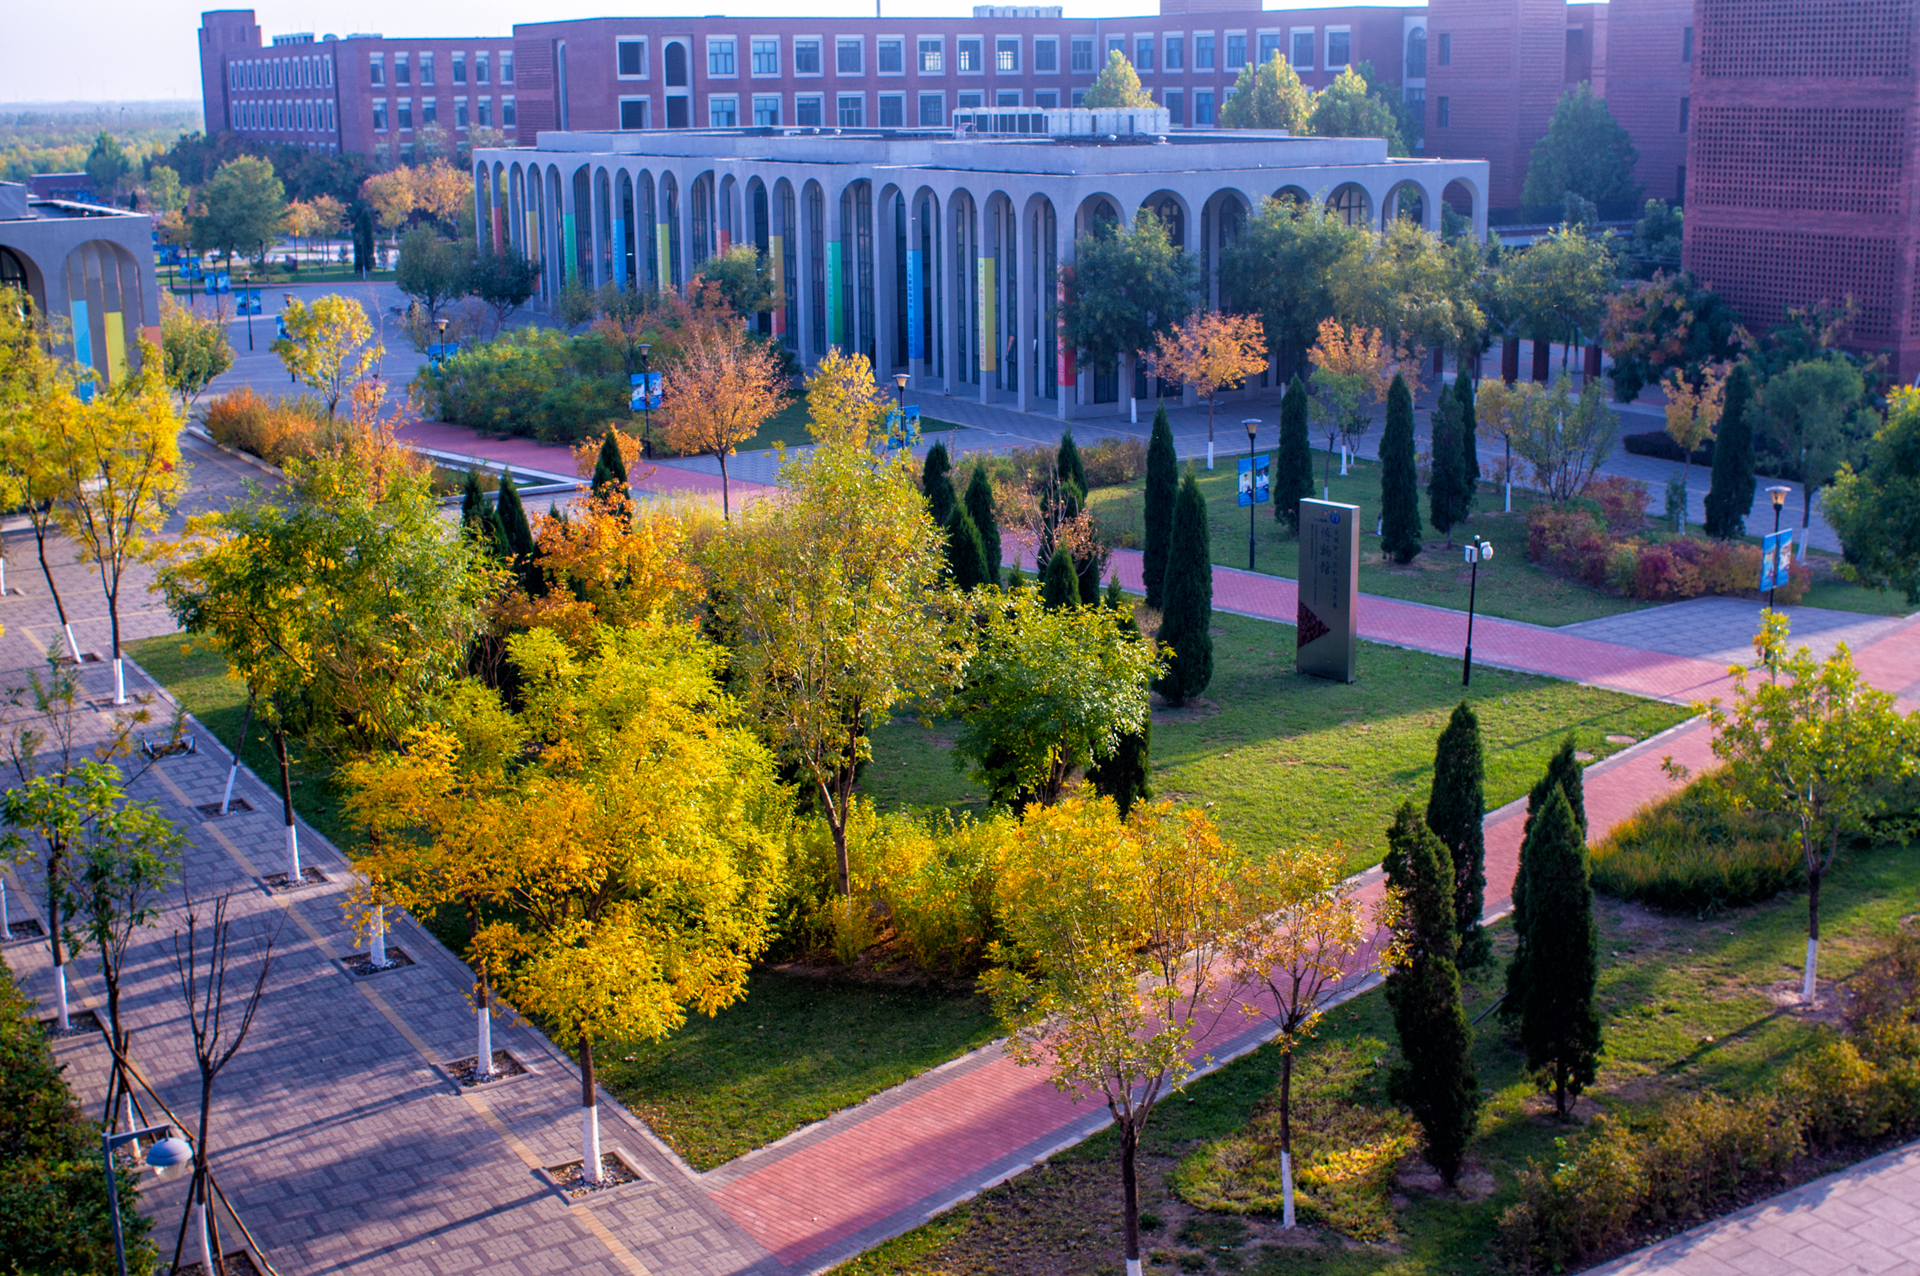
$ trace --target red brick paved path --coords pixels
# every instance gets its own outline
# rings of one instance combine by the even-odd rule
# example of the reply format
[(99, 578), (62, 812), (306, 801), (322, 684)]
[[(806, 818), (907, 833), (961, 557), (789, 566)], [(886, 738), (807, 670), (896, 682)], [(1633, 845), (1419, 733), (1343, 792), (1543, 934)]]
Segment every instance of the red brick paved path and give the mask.
[[(577, 477), (571, 449), (523, 438), (487, 438), (467, 428), (439, 423), (414, 421), (400, 427), (396, 435), (410, 446), (454, 457), (465, 457), (511, 465), (519, 476), (544, 475), (565, 479)], [(693, 496), (720, 499), (722, 486), (719, 478), (674, 466), (638, 466), (630, 477), (634, 491), (657, 496)], [(769, 490), (767, 485), (731, 478), (727, 484), (729, 499), (735, 504), (754, 499)]]

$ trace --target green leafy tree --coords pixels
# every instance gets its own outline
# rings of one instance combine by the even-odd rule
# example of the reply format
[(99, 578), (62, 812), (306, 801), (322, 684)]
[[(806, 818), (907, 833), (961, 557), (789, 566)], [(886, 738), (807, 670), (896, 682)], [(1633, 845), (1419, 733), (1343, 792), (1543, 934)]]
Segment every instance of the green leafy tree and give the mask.
[(998, 517), (991, 485), (984, 466), (975, 465), (964, 497), (966, 509), (980, 539), (986, 582), (998, 585), (1000, 578), (1003, 551)]
[(954, 584), (959, 589), (970, 590), (993, 582), (979, 533), (965, 505), (955, 504), (945, 524), (949, 567)]
[(1899, 714), (1895, 695), (1865, 685), (1844, 643), (1829, 659), (1818, 663), (1804, 645), (1787, 654), (1787, 617), (1768, 610), (1754, 645), (1767, 676), (1753, 681), (1749, 670), (1735, 668), (1733, 706), (1725, 709), (1716, 699), (1708, 707), (1714, 730), (1713, 752), (1726, 764), (1726, 785), (1740, 805), (1786, 817), (1798, 833), (1807, 880), (1808, 933), (1801, 999), (1809, 1006), (1816, 1002), (1821, 888), (1844, 836), (1864, 828), (1868, 817), (1883, 809), (1889, 781), (1899, 781), (1915, 771), (1915, 722)]
[(1453, 891), (1454, 873), (1445, 846), (1408, 803), (1403, 803), (1388, 831), (1389, 851), (1383, 863), (1391, 896), (1395, 900), (1394, 937), (1397, 961), (1386, 977), (1386, 996), (1392, 1009), (1403, 1060), (1388, 1077), (1391, 1094), (1411, 1111), (1422, 1130), (1425, 1156), (1450, 1187), (1457, 1179), (1465, 1150), (1477, 1126), (1480, 1097), (1472, 1055), (1472, 1032), (1462, 1006), (1456, 962)]
[(1494, 289), (1502, 313), (1537, 340), (1563, 342), (1562, 371), (1565, 375), (1570, 349), (1583, 337), (1596, 338), (1601, 332), (1616, 274), (1609, 233), (1598, 237), (1589, 236), (1578, 226), (1562, 226), (1505, 261)]
[(1532, 967), (1520, 1013), (1520, 1037), (1538, 1086), (1553, 1091), (1557, 1115), (1565, 1117), (1573, 1100), (1596, 1076), (1603, 1031), (1593, 1003), (1598, 974), (1597, 932), (1592, 913), (1592, 893), (1584, 829), (1576, 819), (1564, 791), (1556, 786), (1535, 816), (1524, 854), (1528, 867), (1527, 946)]
[(112, 203), (132, 170), (133, 163), (117, 139), (103, 130), (97, 135), (87, 156), (84, 167), (96, 200), (103, 203)]
[(1154, 682), (1154, 689), (1175, 706), (1199, 697), (1209, 685), (1213, 670), (1211, 553), (1206, 505), (1193, 472), (1189, 467), (1177, 495), (1168, 547), (1168, 566), (1164, 587), (1165, 605), (1158, 640), (1164, 651), (1165, 672)]
[(211, 383), (230, 368), (234, 359), (234, 352), (228, 340), (225, 320), (214, 314), (202, 316), (192, 308), (175, 302), (170, 295), (162, 294), (161, 347), (166, 384), (180, 397), (183, 411), (191, 406)]
[(1154, 105), (1151, 93), (1143, 89), (1137, 73), (1131, 62), (1118, 50), (1110, 50), (1106, 63), (1086, 93), (1082, 104), (1089, 109), (1107, 109), (1148, 108)]
[(1719, 293), (1698, 286), (1689, 274), (1657, 272), (1647, 282), (1626, 284), (1609, 298), (1599, 338), (1612, 363), (1614, 394), (1621, 403), (1635, 400), (1643, 387), (1659, 384), (1675, 368), (1691, 383), (1699, 383), (1708, 367), (1737, 359), (1746, 343), (1739, 316)]
[(1335, 284), (1349, 258), (1357, 258), (1364, 250), (1368, 232), (1363, 227), (1348, 227), (1342, 218), (1314, 203), (1267, 199), (1248, 222), (1238, 241), (1222, 249), (1219, 275), (1224, 303), (1237, 311), (1259, 315), (1269, 346), (1285, 374), (1299, 369), (1318, 336), (1321, 321), (1336, 313)]
[(1175, 444), (1165, 407), (1163, 403), (1157, 406), (1147, 453), (1143, 501), (1143, 547), (1142, 575), (1147, 607), (1158, 609), (1163, 604), (1163, 592), (1173, 512), (1179, 481)]
[(226, 163), (198, 189), (197, 211), (188, 218), (194, 249), (219, 253), (230, 262), (236, 252), (259, 259), (277, 237), (286, 206), (285, 188), (268, 161), (244, 156)]
[(957, 502), (957, 497), (951, 477), (951, 461), (944, 442), (938, 442), (929, 449), (923, 465), (920, 489), (926, 497), (933, 520), (945, 527)]
[(167, 165), (157, 164), (149, 169), (146, 182), (146, 200), (151, 209), (164, 215), (177, 213), (187, 205), (187, 194), (176, 171)]
[(424, 309), (429, 322), (438, 320), (442, 309), (450, 303), (470, 294), (473, 288), (473, 244), (445, 239), (429, 228), (421, 227), (410, 232), (402, 239), (395, 280), (398, 289)]
[(1290, 62), (1277, 49), (1265, 64), (1248, 63), (1241, 71), (1234, 87), (1217, 115), (1219, 128), (1285, 130), (1297, 136), (1307, 135), (1314, 106), (1314, 94), (1303, 85)]
[(1442, 387), (1431, 415), (1431, 454), (1428, 505), (1429, 521), (1436, 530), (1447, 536), (1448, 548), (1452, 547), (1451, 528), (1465, 517), (1468, 501), (1468, 484), (1465, 469), (1465, 449), (1461, 439), (1461, 410), (1458, 398), (1450, 388)]
[(1462, 508), (1462, 520), (1469, 516), (1477, 497), (1481, 472), (1477, 449), (1477, 435), (1478, 431), (1475, 384), (1472, 378), (1463, 372), (1457, 372), (1452, 388), (1461, 410), (1460, 427), (1462, 438), (1463, 466), (1466, 488), (1466, 501)]
[[(1920, 392), (1905, 387), (1890, 393), (1888, 419), (1869, 444), (1866, 461), (1857, 473), (1850, 465), (1842, 467), (1828, 496), (1827, 517), (1841, 537), (1846, 559), (1841, 570), (1852, 579), (1873, 588), (1902, 590), (1909, 606), (1920, 605)], [(1716, 447), (1716, 477), (1726, 429), (1723, 421), (1723, 439)]]
[(510, 247), (502, 252), (483, 252), (469, 267), (469, 281), (472, 294), (491, 309), (494, 315), (496, 335), (514, 313), (531, 298), (538, 285), (540, 266)]
[(274, 342), (272, 348), (292, 374), (315, 389), (326, 402), (330, 420), (340, 404), (371, 371), (375, 370), (385, 351), (361, 302), (338, 294), (328, 294), (308, 303), (295, 299), (281, 315), (288, 335)]
[(1771, 375), (1760, 389), (1757, 403), (1759, 422), (1776, 449), (1784, 455), (1791, 471), (1799, 476), (1809, 497), (1803, 503), (1803, 519), (1799, 542), (1804, 547), (1815, 495), (1834, 478), (1843, 463), (1852, 458), (1873, 427), (1874, 413), (1865, 404), (1865, 381), (1858, 367), (1838, 354), (1795, 364)]
[(1061, 268), (1065, 300), (1060, 312), (1063, 338), (1091, 363), (1113, 365), (1152, 348), (1157, 338), (1168, 331), (1191, 310), (1196, 271), (1191, 255), (1173, 245), (1161, 218), (1143, 208), (1129, 230), (1098, 222), (1095, 231), (1077, 241), (1075, 263)]
[(1410, 562), (1421, 550), (1418, 478), (1415, 450), (1412, 397), (1403, 377), (1396, 373), (1389, 387), (1386, 408), (1386, 423), (1380, 446), (1382, 498), (1382, 547), (1398, 563)]
[(1158, 668), (1145, 639), (1118, 623), (1115, 613), (1105, 607), (1053, 607), (1027, 589), (990, 609), (963, 686), (949, 701), (951, 715), (965, 723), (955, 745), (955, 760), (986, 788), (993, 801), (1023, 808), (1031, 803), (1052, 804), (1061, 798), (1073, 773), (1090, 764), (1112, 760), (1124, 735), (1141, 730), (1149, 715), (1148, 681)]
[(1632, 176), (1639, 157), (1626, 130), (1613, 117), (1604, 99), (1594, 95), (1590, 82), (1583, 81), (1560, 99), (1549, 121), (1547, 131), (1533, 149), (1522, 195), (1523, 203), (1532, 206), (1560, 206), (1570, 193), (1597, 206), (1637, 203), (1642, 191)]
[(1448, 725), (1437, 740), (1433, 778), (1425, 818), (1428, 826), (1448, 849), (1454, 869), (1453, 894), (1459, 968), (1467, 969), (1484, 963), (1491, 956), (1491, 942), (1481, 921), (1485, 906), (1486, 873), (1483, 827), (1485, 757), (1477, 715), (1464, 699), (1452, 712)]
[(481, 483), (478, 468), (468, 469), (463, 483), (460, 521), (462, 529), (468, 536), (477, 538), (491, 549), (492, 534), (490, 529), (493, 522), (492, 509)]
[(1745, 535), (1744, 519), (1751, 509), (1757, 487), (1754, 471), (1753, 420), (1754, 414), (1752, 380), (1744, 362), (1735, 366), (1726, 379), (1721, 413), (1715, 437), (1710, 489), (1705, 502), (1705, 532), (1719, 539), (1736, 539)]
[(733, 311), (743, 318), (775, 309), (778, 301), (775, 291), (771, 257), (763, 257), (752, 245), (734, 244), (725, 252), (711, 258), (701, 266), (697, 280), (712, 287)]
[(1574, 736), (1570, 732), (1550, 759), (1546, 770), (1529, 792), (1527, 813), (1523, 826), (1521, 849), (1513, 883), (1511, 919), (1517, 942), (1506, 973), (1506, 988), (1500, 1008), (1502, 1018), (1513, 1018), (1522, 1013), (1531, 972), (1529, 939), (1530, 914), (1528, 899), (1530, 876), (1527, 852), (1532, 830), (1540, 810), (1557, 790), (1566, 798), (1574, 819), (1584, 833), (1587, 826), (1584, 805), (1583, 768), (1576, 755)]
[(1384, 98), (1369, 91), (1368, 83), (1352, 66), (1341, 72), (1329, 86), (1315, 95), (1309, 122), (1311, 134), (1321, 137), (1359, 137), (1382, 138), (1387, 141), (1389, 156), (1404, 156), (1409, 154), (1397, 114)]
[(1279, 444), (1273, 464), (1272, 493), (1275, 518), (1297, 532), (1299, 521), (1299, 500), (1310, 497), (1313, 487), (1309, 413), (1310, 401), (1304, 382), (1296, 375), (1290, 381), (1281, 401)]

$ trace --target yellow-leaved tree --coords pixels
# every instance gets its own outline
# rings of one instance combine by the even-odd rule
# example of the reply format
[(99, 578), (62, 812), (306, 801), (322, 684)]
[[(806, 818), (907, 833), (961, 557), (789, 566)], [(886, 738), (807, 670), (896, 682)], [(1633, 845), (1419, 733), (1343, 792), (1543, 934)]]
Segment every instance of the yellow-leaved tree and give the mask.
[(295, 299), (282, 314), (289, 336), (275, 341), (272, 348), (292, 374), (321, 393), (331, 418), (338, 404), (381, 358), (385, 350), (375, 339), (373, 326), (362, 303), (331, 293), (309, 304)]
[(1682, 490), (1690, 478), (1691, 459), (1695, 450), (1714, 437), (1724, 406), (1726, 381), (1732, 370), (1732, 362), (1707, 365), (1697, 376), (1688, 376), (1679, 368), (1669, 369), (1661, 383), (1668, 397), (1665, 413), (1667, 433), (1683, 451)]
[(863, 354), (846, 354), (836, 345), (817, 365), (807, 382), (806, 397), (809, 416), (809, 430), (816, 443), (844, 442), (862, 448), (882, 429), (890, 404), (887, 394), (875, 383), (870, 362)]
[[(59, 346), (57, 331), (24, 305), (0, 303), (0, 493), (9, 508), (21, 508), (35, 536), (37, 554), (73, 663), (79, 664), (80, 650), (48, 557), (49, 541), (57, 529), (55, 511), (68, 495), (70, 478), (50, 440), (74, 385), (84, 373), (72, 361), (54, 353)], [(4, 573), (4, 549), (0, 547), (0, 576)]]
[(580, 655), (555, 633), (537, 629), (507, 640), (522, 679), (522, 712), (509, 716), (492, 692), (469, 686), (445, 700), (439, 722), (416, 730), (405, 747), (348, 768), (352, 810), (370, 835), (360, 866), (390, 897), (414, 907), (485, 902), (490, 918), (473, 936), (469, 956), (517, 1007), (578, 1048), (582, 1083), (582, 1178), (593, 1183), (602, 1177), (593, 1062), (596, 1042), (661, 1038), (682, 1024), (690, 1011), (711, 1014), (744, 994), (749, 966), (770, 941), (789, 810), (770, 757), (715, 682), (725, 654), (699, 636), (695, 624), (654, 619), (627, 629), (602, 629), (592, 652)]
[(677, 359), (663, 379), (663, 409), (667, 443), (677, 451), (715, 455), (722, 475), (723, 516), (730, 517), (726, 461), (737, 446), (753, 437), (763, 424), (786, 404), (787, 394), (780, 364), (771, 344), (755, 340), (730, 312), (724, 319), (705, 306), (687, 311), (678, 338)]
[(1209, 462), (1211, 466), (1216, 400), (1221, 390), (1239, 388), (1268, 366), (1264, 332), (1259, 317), (1248, 314), (1228, 314), (1201, 310), (1175, 326), (1170, 333), (1159, 336), (1147, 359), (1150, 375), (1191, 388), (1208, 407)]
[(499, 602), (499, 618), (508, 629), (542, 627), (556, 631), (581, 651), (592, 646), (599, 626), (629, 627), (657, 615), (680, 615), (696, 584), (688, 524), (700, 515), (694, 510), (650, 503), (636, 508), (621, 495), (608, 490), (575, 504), (564, 519), (541, 515), (534, 522), (537, 550), (534, 558), (548, 589), (537, 597), (515, 590)]
[(1322, 421), (1329, 437), (1327, 481), (1330, 485), (1334, 434), (1342, 436), (1341, 473), (1346, 475), (1348, 455), (1355, 441), (1365, 433), (1370, 423), (1372, 406), (1384, 399), (1394, 368), (1393, 354), (1380, 330), (1359, 325), (1349, 326), (1328, 318), (1319, 325), (1318, 338), (1308, 354), (1313, 367), (1312, 389), (1322, 408)]

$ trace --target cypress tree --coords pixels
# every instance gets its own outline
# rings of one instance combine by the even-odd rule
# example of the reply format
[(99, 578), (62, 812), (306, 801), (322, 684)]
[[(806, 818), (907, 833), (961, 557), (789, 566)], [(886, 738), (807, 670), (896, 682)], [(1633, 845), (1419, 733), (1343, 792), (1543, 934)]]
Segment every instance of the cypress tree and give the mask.
[(1584, 839), (1587, 823), (1584, 808), (1582, 765), (1575, 756), (1574, 739), (1570, 732), (1552, 757), (1542, 778), (1530, 789), (1520, 855), (1512, 891), (1512, 921), (1517, 943), (1507, 971), (1506, 990), (1500, 1013), (1504, 1019), (1521, 1015), (1531, 968), (1531, 957), (1528, 937), (1531, 870), (1527, 855), (1538, 813), (1556, 791), (1562, 794)]
[(1077, 487), (1083, 499), (1088, 487), (1084, 466), (1070, 429), (1063, 431), (1056, 458), (1057, 472), (1063, 482), (1070, 481)]
[(1597, 977), (1597, 940), (1585, 837), (1563, 790), (1556, 786), (1539, 810), (1526, 846), (1530, 877), (1527, 937), (1531, 968), (1521, 1013), (1520, 1036), (1538, 1086), (1553, 1090), (1557, 1114), (1565, 1118), (1571, 1101), (1595, 1078), (1603, 1031), (1593, 1003)]
[[(1102, 603), (1111, 610), (1125, 614), (1127, 622), (1131, 623), (1131, 614), (1127, 607), (1125, 595), (1116, 573), (1110, 579)], [(1137, 625), (1132, 626), (1137, 633)]]
[(1421, 549), (1412, 398), (1403, 377), (1396, 373), (1387, 397), (1385, 429), (1380, 446), (1382, 509), (1382, 548), (1398, 563), (1408, 563)]
[(1391, 1094), (1412, 1112), (1423, 1131), (1426, 1157), (1450, 1187), (1456, 1182), (1465, 1149), (1477, 1126), (1480, 1097), (1472, 1056), (1472, 1033), (1461, 1002), (1457, 968), (1451, 864), (1445, 846), (1405, 802), (1388, 832), (1390, 850), (1384, 861), (1389, 887), (1400, 892), (1404, 907), (1397, 929), (1408, 959), (1386, 976), (1386, 994), (1393, 1013), (1403, 1061), (1388, 1078)]
[(1047, 607), (1056, 609), (1080, 604), (1080, 587), (1079, 576), (1070, 553), (1058, 548), (1050, 557), (1042, 580), (1041, 599)]
[(469, 469), (463, 486), (460, 521), (463, 529), (471, 536), (485, 537), (485, 523), (491, 518), (491, 509), (479, 481), (478, 470)]
[(993, 495), (984, 465), (976, 465), (964, 497), (966, 511), (973, 523), (980, 541), (987, 582), (998, 585), (1002, 559), (1002, 542)]
[(1736, 365), (1725, 384), (1722, 414), (1715, 435), (1711, 483), (1705, 506), (1705, 529), (1709, 535), (1723, 540), (1744, 536), (1744, 519), (1751, 509), (1755, 492), (1752, 396), (1752, 383), (1744, 362)]
[(591, 490), (597, 494), (610, 491), (614, 495), (624, 498), (630, 496), (630, 481), (615, 431), (610, 428), (605, 436), (596, 461), (591, 483)]
[(1159, 640), (1163, 648), (1169, 648), (1166, 673), (1156, 681), (1155, 688), (1169, 703), (1177, 705), (1199, 696), (1210, 683), (1213, 663), (1212, 640), (1210, 633), (1212, 592), (1210, 542), (1206, 506), (1190, 466), (1177, 496), (1169, 541), (1167, 574), (1163, 587), (1165, 602)]
[(1010, 592), (1023, 588), (1027, 583), (1026, 578), (1017, 562), (1008, 569), (1006, 579), (1006, 589)]
[(1099, 577), (1103, 556), (1093, 555), (1084, 563), (1076, 563), (1080, 600), (1082, 604), (1090, 606), (1101, 603), (1101, 588)]
[(1427, 825), (1448, 849), (1454, 868), (1454, 912), (1458, 947), (1457, 966), (1464, 970), (1483, 963), (1490, 956), (1491, 944), (1481, 920), (1485, 902), (1484, 809), (1484, 753), (1477, 716), (1464, 699), (1454, 710), (1437, 743), (1433, 780), (1425, 816)]
[(990, 583), (987, 562), (978, 532), (965, 506), (956, 504), (945, 526), (949, 567), (953, 581), (958, 588), (968, 590)]
[(1430, 415), (1432, 432), (1429, 492), (1429, 520), (1435, 529), (1446, 536), (1448, 547), (1452, 546), (1451, 527), (1464, 518), (1467, 503), (1465, 457), (1459, 434), (1460, 407), (1457, 399), (1450, 391), (1439, 394), (1437, 407)]
[(1455, 397), (1460, 409), (1460, 429), (1466, 490), (1466, 500), (1460, 517), (1464, 521), (1477, 501), (1480, 479), (1480, 466), (1477, 453), (1477, 422), (1475, 401), (1476, 393), (1473, 378), (1458, 372), (1453, 387)]
[(496, 506), (496, 515), (504, 550), (503, 559), (510, 562), (527, 594), (538, 596), (545, 593), (543, 575), (534, 560), (536, 546), (522, 502), (510, 471), (503, 473)]
[(922, 487), (935, 522), (945, 527), (957, 500), (957, 495), (951, 480), (951, 462), (943, 441), (935, 444), (928, 452), (923, 466)]
[(1313, 488), (1313, 466), (1309, 425), (1309, 396), (1302, 380), (1296, 374), (1289, 384), (1280, 406), (1280, 440), (1273, 464), (1271, 497), (1274, 504), (1274, 517), (1297, 532), (1299, 521), (1299, 500), (1311, 496)]
[(1157, 609), (1162, 606), (1168, 541), (1179, 480), (1174, 440), (1163, 401), (1157, 408), (1148, 448), (1144, 486), (1142, 573), (1147, 606)]
[[(1139, 731), (1122, 734), (1112, 756), (1103, 761), (1094, 759), (1086, 768), (1085, 774), (1098, 793), (1112, 798), (1122, 818), (1127, 816), (1135, 803), (1152, 797), (1150, 769), (1151, 718), (1150, 711)], [(1115, 574), (1110, 580), (1104, 603), (1114, 613), (1116, 622), (1124, 633), (1138, 636), (1140, 629)]]

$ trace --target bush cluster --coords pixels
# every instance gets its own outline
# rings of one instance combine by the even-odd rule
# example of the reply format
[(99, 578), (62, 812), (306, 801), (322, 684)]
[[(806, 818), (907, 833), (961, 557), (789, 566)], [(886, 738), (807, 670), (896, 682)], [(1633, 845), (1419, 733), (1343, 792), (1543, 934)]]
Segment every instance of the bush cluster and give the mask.
[(1789, 1066), (1772, 1093), (1729, 1098), (1709, 1093), (1669, 1101), (1638, 1121), (1600, 1117), (1583, 1137), (1558, 1140), (1551, 1161), (1534, 1163), (1520, 1175), (1520, 1199), (1500, 1217), (1498, 1244), (1506, 1264), (1518, 1271), (1565, 1271), (1640, 1231), (1699, 1219), (1751, 1188), (1775, 1181), (1805, 1152), (1902, 1135), (1920, 1126), (1920, 936), (1911, 922), (1885, 941), (1862, 977), (1873, 995), (1856, 999), (1845, 1036), (1832, 1035)]
[(423, 401), (439, 420), (500, 434), (569, 443), (604, 432), (609, 422), (629, 421), (629, 389), (622, 352), (596, 332), (570, 336), (547, 329), (529, 327), (505, 331), (497, 340), (468, 348), (434, 368), (423, 368), (415, 382)]
[(289, 460), (306, 458), (330, 436), (330, 424), (323, 404), (308, 397), (275, 400), (255, 393), (250, 387), (243, 387), (208, 404), (203, 413), (206, 429), (218, 444), (251, 454), (277, 467)]
[[(1647, 456), (1679, 463), (1686, 459), (1683, 450), (1667, 431), (1663, 430), (1630, 433), (1621, 437), (1621, 446), (1630, 454)], [(1714, 440), (1708, 439), (1694, 450), (1692, 463), (1711, 466), (1713, 460)]]
[[(1018, 448), (1002, 454), (973, 453), (966, 456), (953, 470), (955, 488), (964, 491), (975, 469), (984, 469), (994, 485), (1033, 488), (1056, 469), (1058, 457), (1054, 447)], [(1109, 438), (1078, 449), (1089, 490), (1131, 483), (1145, 474), (1147, 450), (1145, 442), (1138, 439)]]
[(1715, 776), (1698, 779), (1675, 797), (1636, 813), (1592, 849), (1592, 879), (1596, 888), (1615, 897), (1663, 908), (1701, 913), (1751, 903), (1800, 886), (1804, 878), (1804, 860), (1793, 833), (1776, 819), (1734, 806)]
[[(1610, 529), (1607, 518), (1588, 505), (1557, 507), (1540, 503), (1528, 513), (1528, 553), (1530, 560), (1576, 579), (1593, 588), (1640, 600), (1666, 602), (1710, 595), (1755, 597), (1761, 558), (1758, 546), (1740, 542), (1706, 540), (1691, 536), (1620, 538)], [(1791, 568), (1789, 582), (1778, 588), (1778, 602), (1792, 604), (1803, 598), (1813, 582), (1810, 570), (1797, 562)]]

